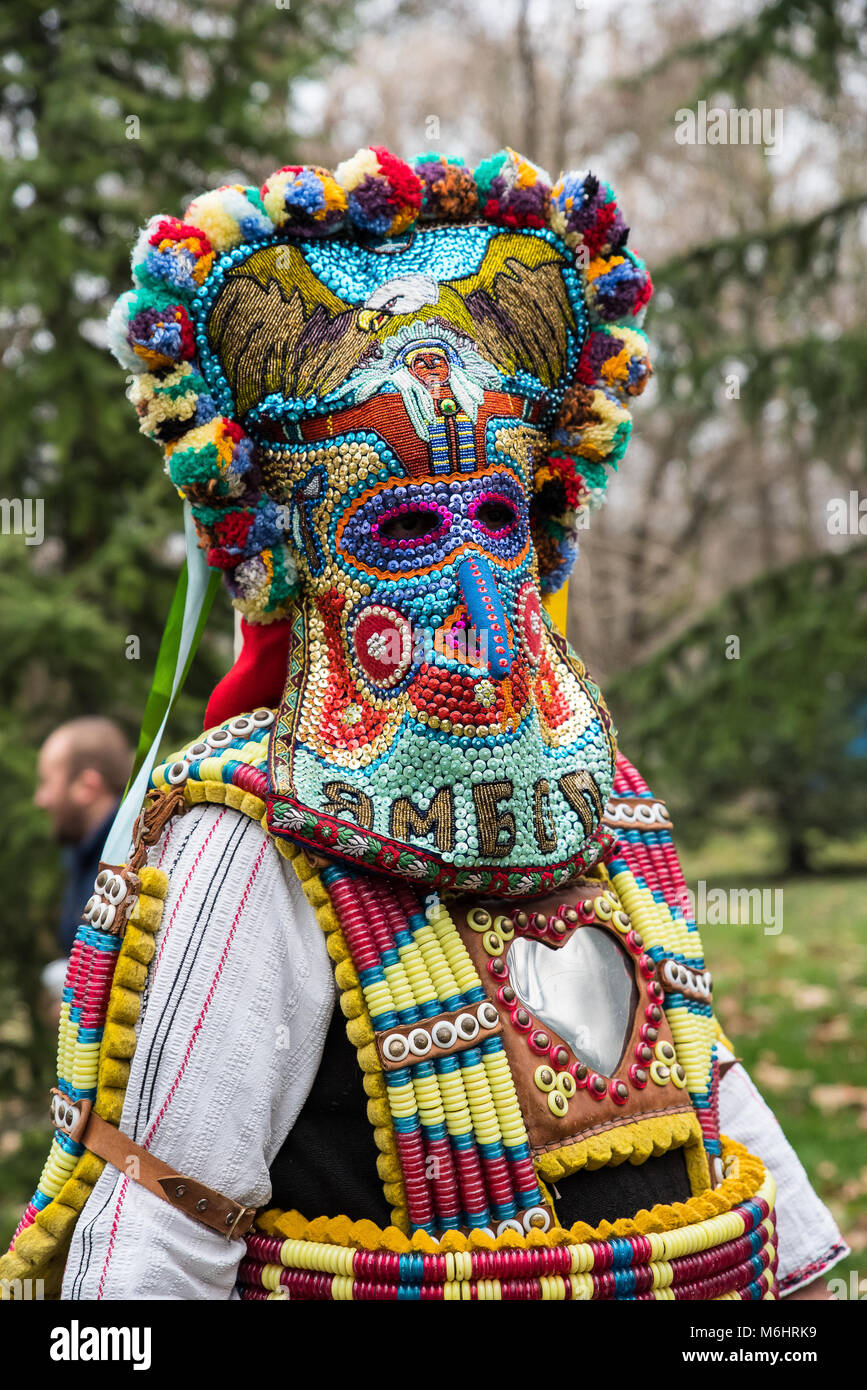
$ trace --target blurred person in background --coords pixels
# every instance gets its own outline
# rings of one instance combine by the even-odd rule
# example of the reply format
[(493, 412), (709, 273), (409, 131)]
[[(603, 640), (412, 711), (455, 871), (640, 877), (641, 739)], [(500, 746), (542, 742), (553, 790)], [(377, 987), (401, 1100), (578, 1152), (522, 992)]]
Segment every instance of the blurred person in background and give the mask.
[(122, 728), (106, 717), (90, 716), (67, 721), (52, 732), (40, 748), (34, 804), (48, 814), (55, 839), (63, 847), (66, 879), (58, 927), (58, 938), (62, 951), (68, 955), (97, 871), (102, 849), (132, 768), (132, 752)]

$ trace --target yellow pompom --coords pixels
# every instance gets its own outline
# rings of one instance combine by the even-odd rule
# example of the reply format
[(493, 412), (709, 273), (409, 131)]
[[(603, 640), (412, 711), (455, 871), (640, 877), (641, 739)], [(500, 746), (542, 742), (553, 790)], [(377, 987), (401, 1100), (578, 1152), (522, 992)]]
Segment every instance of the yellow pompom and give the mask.
[(136, 1044), (136, 1036), (133, 1028), (119, 1022), (107, 1022), (104, 1033), (102, 1046), (105, 1054), (117, 1058), (131, 1059), (134, 1055)]
[[(119, 1024), (134, 1024), (139, 1018), (141, 1003), (140, 994), (117, 985), (111, 992), (109, 1015), (112, 1023)], [(108, 1049), (113, 1053), (115, 1049)]]
[(154, 934), (159, 927), (162, 915), (163, 903), (162, 899), (141, 893), (130, 917), (130, 924), (140, 928), (145, 931)]
[(145, 865), (138, 871), (141, 884), (142, 894), (160, 900), (164, 900), (167, 894), (169, 880), (166, 871), (156, 867)]

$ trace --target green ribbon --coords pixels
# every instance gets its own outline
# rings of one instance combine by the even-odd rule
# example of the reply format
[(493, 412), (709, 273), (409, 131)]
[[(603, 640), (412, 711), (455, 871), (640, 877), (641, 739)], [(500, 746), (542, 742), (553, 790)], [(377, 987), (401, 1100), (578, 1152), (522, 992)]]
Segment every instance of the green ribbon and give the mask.
[(129, 852), (134, 822), (141, 808), (169, 715), (188, 674), (220, 582), (220, 572), (210, 568), (199, 546), (189, 502), (184, 503), (184, 522), (186, 546), (186, 565), (179, 577), (160, 644), (152, 684), (145, 707), (132, 774), (104, 847), (102, 857), (105, 862), (117, 864), (125, 860)]

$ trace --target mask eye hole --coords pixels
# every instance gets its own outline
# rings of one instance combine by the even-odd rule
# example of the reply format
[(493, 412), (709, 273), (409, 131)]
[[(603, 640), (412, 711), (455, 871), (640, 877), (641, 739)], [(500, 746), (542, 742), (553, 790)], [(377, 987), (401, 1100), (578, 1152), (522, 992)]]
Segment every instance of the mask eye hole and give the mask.
[(387, 517), (378, 524), (377, 533), (380, 538), (393, 542), (416, 541), (430, 539), (443, 528), (443, 518), (437, 510), (426, 508), (408, 506)]
[(512, 503), (505, 498), (499, 497), (488, 497), (480, 501), (473, 511), (473, 521), (491, 534), (497, 536), (504, 535), (513, 528), (517, 521), (517, 513)]

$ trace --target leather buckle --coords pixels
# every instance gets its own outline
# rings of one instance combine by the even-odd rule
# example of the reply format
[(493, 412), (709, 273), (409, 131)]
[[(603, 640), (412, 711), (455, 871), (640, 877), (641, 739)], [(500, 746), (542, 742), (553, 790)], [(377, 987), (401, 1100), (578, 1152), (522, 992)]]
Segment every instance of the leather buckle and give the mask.
[(225, 1234), (228, 1239), (243, 1236), (250, 1229), (256, 1216), (257, 1208), (239, 1206), (233, 1217), (230, 1212), (231, 1220), (226, 1227)]

